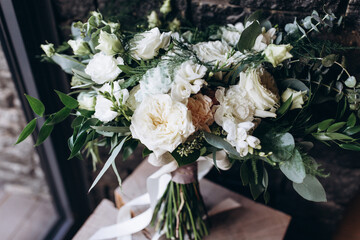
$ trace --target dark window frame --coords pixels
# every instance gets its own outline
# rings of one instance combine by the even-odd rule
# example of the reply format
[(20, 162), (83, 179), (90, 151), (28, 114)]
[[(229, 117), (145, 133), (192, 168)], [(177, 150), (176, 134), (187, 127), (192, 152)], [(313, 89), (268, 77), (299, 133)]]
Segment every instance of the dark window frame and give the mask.
[[(59, 40), (55, 18), (50, 0), (0, 0), (0, 40), (22, 104), (27, 122), (35, 117), (28, 104), (23, 94), (26, 93), (43, 101), (48, 113), (55, 112), (63, 107), (52, 89), (56, 89), (65, 92), (69, 91), (68, 77), (57, 67), (47, 63), (41, 63), (38, 57), (41, 53), (40, 44), (47, 41), (58, 44)], [(46, 239), (70, 239), (94, 209), (87, 194), (88, 187), (85, 170), (84, 163), (77, 159), (67, 160), (69, 153), (67, 145), (67, 139), (71, 134), (70, 119), (56, 127), (48, 140), (37, 149), (49, 188), (59, 217), (57, 222), (49, 232)], [(44, 120), (40, 119), (34, 135), (34, 140)]]

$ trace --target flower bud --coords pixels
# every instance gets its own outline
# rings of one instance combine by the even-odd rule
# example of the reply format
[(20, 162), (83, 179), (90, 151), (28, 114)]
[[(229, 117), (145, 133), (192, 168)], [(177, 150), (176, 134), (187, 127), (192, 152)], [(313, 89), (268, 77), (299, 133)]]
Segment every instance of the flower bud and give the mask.
[(55, 53), (54, 45), (51, 43), (47, 44), (41, 44), (41, 47), (42, 49), (45, 53), (47, 57), (52, 57)]
[(166, 15), (172, 11), (171, 4), (171, 0), (165, 0), (163, 4), (160, 9), (160, 12), (164, 14), (165, 15)]
[(122, 45), (120, 41), (115, 34), (110, 34), (104, 31), (101, 31), (99, 37), (99, 41), (98, 39), (99, 45), (94, 48), (100, 50), (106, 54), (111, 56), (116, 54), (118, 53), (122, 53), (124, 50)]
[(176, 17), (172, 22), (169, 23), (169, 27), (170, 31), (175, 32), (179, 30), (180, 28), (181, 23), (180, 22)]
[(271, 44), (267, 46), (263, 53), (265, 56), (265, 60), (269, 62), (275, 67), (279, 64), (285, 60), (294, 57), (288, 52), (293, 48), (290, 44), (284, 45), (279, 45)]
[(148, 18), (148, 27), (151, 28), (159, 27), (161, 25), (161, 21), (160, 21), (156, 12), (154, 11), (152, 11), (150, 15), (146, 18)]
[(292, 95), (292, 105), (290, 109), (290, 110), (297, 109), (301, 109), (303, 104), (304, 104), (307, 99), (306, 93), (308, 92), (304, 91), (297, 91), (290, 88), (287, 88), (283, 93), (281, 97), (283, 102), (287, 101)]
[(75, 55), (87, 55), (91, 53), (90, 49), (87, 43), (83, 40), (79, 38), (80, 39), (74, 40), (69, 40), (68, 43), (72, 49)]

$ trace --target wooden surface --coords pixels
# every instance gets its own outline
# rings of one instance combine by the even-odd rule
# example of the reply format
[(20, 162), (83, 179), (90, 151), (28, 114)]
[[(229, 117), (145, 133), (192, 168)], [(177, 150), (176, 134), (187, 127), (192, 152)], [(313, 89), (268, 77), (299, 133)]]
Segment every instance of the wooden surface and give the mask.
[(57, 219), (57, 216), (54, 208), (50, 200), (37, 197), (31, 194), (27, 194), (7, 192), (0, 189), (0, 240), (36, 240), (43, 239)]
[[(204, 239), (209, 240), (278, 240), (283, 239), (288, 225), (290, 221), (290, 217), (283, 213), (262, 205), (224, 188), (205, 179), (200, 181), (200, 188), (206, 204), (209, 209), (229, 197), (241, 203), (242, 207), (234, 210), (218, 214), (211, 218), (211, 234)], [(144, 161), (123, 183), (122, 191), (119, 189), (116, 190), (117, 202), (126, 202), (144, 193), (145, 191), (145, 179), (158, 169)], [(116, 209), (112, 203), (107, 200), (103, 200), (75, 237), (74, 240), (79, 240), (88, 239), (99, 228), (103, 226), (107, 226), (115, 223), (116, 215)], [(145, 240), (151, 238), (147, 237), (153, 230), (151, 227), (142, 232), (133, 235), (133, 240)], [(135, 215), (145, 208), (134, 208)]]

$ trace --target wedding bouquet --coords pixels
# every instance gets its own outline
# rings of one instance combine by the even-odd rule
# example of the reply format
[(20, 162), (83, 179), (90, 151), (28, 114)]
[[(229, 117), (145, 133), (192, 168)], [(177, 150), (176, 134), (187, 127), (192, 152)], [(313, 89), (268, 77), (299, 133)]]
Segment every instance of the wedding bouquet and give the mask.
[[(360, 151), (360, 144), (358, 140), (360, 111), (359, 100), (360, 86), (346, 69), (346, 62), (343, 54), (347, 48), (323, 39), (323, 34), (342, 23), (332, 13), (325, 13), (322, 17), (315, 10), (312, 15), (284, 26), (273, 25), (256, 12), (241, 22), (224, 26), (211, 26), (204, 31), (194, 28), (181, 29), (179, 20), (175, 19), (169, 24), (172, 31), (160, 31), (157, 26), (161, 24), (155, 12), (149, 17), (150, 29), (141, 29), (137, 32), (123, 31), (120, 24), (106, 21), (100, 13), (94, 11), (86, 23), (76, 22), (71, 27), (73, 39), (56, 49), (51, 43), (41, 46), (45, 53), (44, 58), (59, 65), (65, 72), (72, 75), (71, 85), (72, 92), (67, 94), (56, 91), (64, 106), (60, 111), (46, 116), (46, 120), (40, 130), (36, 144), (41, 144), (50, 134), (55, 125), (70, 116), (74, 117), (72, 124), (73, 134), (67, 141), (71, 152), (70, 157), (82, 158), (83, 152), (90, 156), (95, 164), (100, 162), (98, 147), (109, 147), (109, 157), (91, 187), (95, 185), (108, 168), (112, 167), (122, 184), (116, 168), (115, 159), (121, 152), (125, 161), (140, 143), (146, 146), (143, 153), (154, 166), (165, 166), (172, 177), (152, 208), (152, 223), (169, 238), (184, 239), (186, 235), (191, 239), (201, 239), (208, 233), (205, 207), (199, 190), (197, 165), (204, 162), (225, 171), (235, 164), (241, 164), (241, 179), (244, 185), (248, 185), (255, 200), (262, 194), (266, 202), (269, 198), (267, 168), (279, 168), (292, 183), (294, 190), (309, 201), (326, 201), (325, 191), (317, 178), (327, 176), (307, 151), (313, 146), (312, 141), (318, 141), (348, 150)], [(44, 105), (38, 100), (26, 94), (30, 106), (39, 117), (44, 117)], [(38, 116), (28, 124), (19, 137), (17, 144), (31, 134), (35, 128)], [(324, 106), (333, 109), (336, 104), (338, 110), (323, 115), (321, 110)], [(77, 95), (76, 99), (69, 95)]]

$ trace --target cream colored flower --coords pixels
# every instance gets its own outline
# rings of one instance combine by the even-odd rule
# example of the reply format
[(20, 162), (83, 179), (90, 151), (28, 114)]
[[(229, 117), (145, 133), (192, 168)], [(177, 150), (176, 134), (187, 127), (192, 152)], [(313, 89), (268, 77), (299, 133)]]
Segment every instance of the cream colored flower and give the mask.
[(54, 44), (50, 43), (48, 44), (41, 44), (41, 47), (44, 52), (45, 53), (47, 57), (52, 57), (55, 53)]
[(279, 45), (271, 44), (267, 46), (263, 53), (265, 56), (265, 60), (269, 62), (275, 67), (285, 60), (293, 57), (290, 53), (289, 51), (293, 48), (290, 44), (284, 45)]
[(72, 49), (75, 55), (87, 55), (91, 53), (90, 49), (88, 45), (85, 41), (80, 38), (79, 39), (73, 40), (69, 40), (68, 43)]
[(96, 96), (96, 92), (95, 95), (93, 91), (93, 93), (86, 92), (82, 92), (78, 95), (77, 100), (79, 103), (79, 108), (91, 111), (95, 110)]
[(120, 41), (115, 34), (110, 34), (106, 32), (101, 30), (100, 33), (98, 43), (99, 41), (99, 45), (94, 48), (97, 49), (103, 52), (107, 55), (113, 56), (114, 55), (118, 53), (122, 53), (124, 50), (122, 45)]
[(195, 130), (191, 117), (191, 113), (184, 104), (172, 100), (170, 96), (166, 94), (160, 94), (156, 95), (151, 95), (142, 101), (135, 111), (132, 117), (132, 122), (130, 128), (133, 138), (139, 139), (148, 149), (152, 150), (157, 158), (167, 152), (173, 152), (179, 144), (183, 143)]
[(209, 126), (214, 123), (214, 117), (211, 108), (213, 104), (211, 98), (200, 93), (188, 99), (187, 107), (191, 112), (193, 125), (194, 125), (196, 130), (204, 130), (208, 132), (210, 132)]
[(232, 48), (227, 44), (220, 41), (211, 41), (207, 42), (200, 42), (193, 46), (193, 50), (194, 50), (197, 56), (201, 61), (215, 66), (217, 64), (221, 66), (224, 65), (228, 65), (228, 59), (232, 56), (230, 56)]
[(134, 38), (131, 41), (132, 50), (131, 53), (134, 58), (138, 60), (142, 59), (145, 60), (153, 59), (154, 57), (158, 55), (159, 49), (162, 48), (166, 49), (168, 46), (170, 42), (171, 36), (171, 32), (163, 33), (161, 34), (159, 29), (157, 27), (147, 31), (146, 31), (142, 33), (136, 34)]
[(124, 63), (123, 59), (120, 56), (116, 59), (111, 56), (106, 55), (101, 52), (96, 54), (95, 54), (91, 60), (89, 62), (86, 68), (85, 69), (85, 73), (89, 75), (94, 82), (98, 84), (102, 84), (106, 82), (111, 81), (117, 78), (117, 77), (121, 72), (121, 71), (117, 65), (123, 65)]
[(273, 43), (273, 39), (274, 41), (276, 38), (276, 34), (275, 36), (276, 30), (275, 28), (271, 28), (266, 33), (264, 28), (263, 30), (264, 32), (259, 35), (256, 39), (253, 48), (256, 51), (263, 51), (268, 45)]
[(292, 96), (292, 104), (290, 108), (290, 110), (297, 109), (301, 109), (303, 104), (304, 104), (307, 99), (307, 92), (305, 91), (297, 91), (290, 88), (287, 88), (283, 93), (281, 96), (282, 101), (285, 102)]
[[(246, 91), (248, 98), (252, 100), (256, 108), (256, 116), (261, 117), (276, 117), (275, 111), (278, 106), (279, 102), (279, 98), (275, 82), (273, 78), (265, 69), (261, 68), (250, 68), (245, 72), (240, 72), (240, 78), (239, 85), (242, 89)], [(274, 88), (275, 93), (269, 90)], [(270, 89), (267, 88), (268, 85)]]

